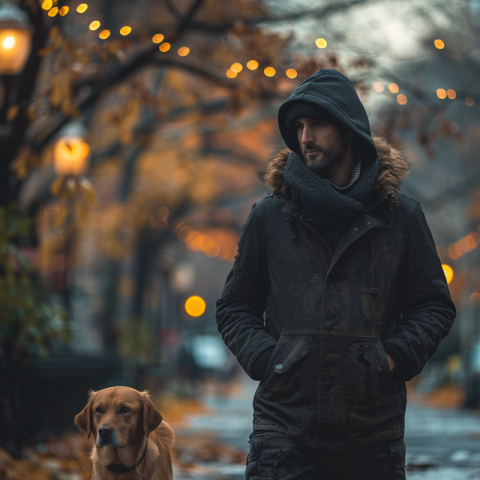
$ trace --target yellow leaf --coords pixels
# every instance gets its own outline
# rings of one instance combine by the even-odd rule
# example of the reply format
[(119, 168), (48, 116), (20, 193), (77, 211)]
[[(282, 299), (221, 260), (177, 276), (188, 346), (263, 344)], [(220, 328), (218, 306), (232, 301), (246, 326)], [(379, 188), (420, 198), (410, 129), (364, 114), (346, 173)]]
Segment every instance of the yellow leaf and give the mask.
[(55, 179), (50, 186), (50, 190), (52, 194), (56, 196), (59, 195), (60, 190), (61, 190), (65, 180), (65, 177), (61, 176), (56, 178)]
[(93, 206), (96, 204), (97, 200), (96, 191), (94, 186), (92, 182), (91, 182), (87, 179), (83, 177), (82, 176), (79, 180), (80, 190), (81, 193), (88, 203), (89, 205)]
[(60, 213), (55, 217), (54, 223), (54, 227), (57, 228), (61, 226), (65, 221), (69, 212), (68, 211), (68, 210), (63, 203), (60, 209)]
[(18, 104), (13, 104), (8, 108), (6, 116), (7, 122), (12, 122), (17, 116), (19, 112), (19, 108)]

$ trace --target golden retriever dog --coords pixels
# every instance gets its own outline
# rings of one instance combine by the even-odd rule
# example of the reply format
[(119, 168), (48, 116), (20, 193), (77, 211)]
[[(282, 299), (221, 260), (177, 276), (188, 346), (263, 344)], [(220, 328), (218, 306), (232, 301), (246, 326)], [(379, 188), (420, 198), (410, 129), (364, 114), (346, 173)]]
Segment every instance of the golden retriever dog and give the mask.
[(147, 392), (141, 392), (128, 387), (112, 387), (95, 392), (91, 390), (89, 401), (85, 407), (75, 418), (75, 422), (89, 437), (93, 433), (95, 442), (91, 455), (93, 465), (92, 480), (172, 480), (172, 464), (170, 451), (174, 443), (174, 434), (172, 428), (167, 424), (150, 399)]

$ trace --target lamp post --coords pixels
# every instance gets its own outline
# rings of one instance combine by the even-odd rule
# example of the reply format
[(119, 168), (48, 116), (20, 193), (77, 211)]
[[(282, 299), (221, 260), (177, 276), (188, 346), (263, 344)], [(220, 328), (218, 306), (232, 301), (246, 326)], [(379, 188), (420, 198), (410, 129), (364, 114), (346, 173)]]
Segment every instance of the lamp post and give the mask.
[(85, 173), (88, 167), (90, 155), (90, 147), (85, 140), (86, 134), (86, 128), (80, 123), (71, 123), (61, 130), (54, 146), (54, 168), (57, 175), (62, 176), (80, 176)]
[(12, 2), (8, 0), (0, 4), (0, 75), (17, 75), (22, 71), (29, 56), (31, 48), (31, 41), (33, 30), (28, 18), (28, 15)]

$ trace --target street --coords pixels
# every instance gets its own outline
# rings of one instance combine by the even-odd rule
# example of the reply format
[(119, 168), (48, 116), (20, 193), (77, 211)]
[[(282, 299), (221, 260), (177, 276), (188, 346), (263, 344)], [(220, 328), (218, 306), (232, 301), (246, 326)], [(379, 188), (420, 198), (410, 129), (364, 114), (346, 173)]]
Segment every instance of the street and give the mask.
[[(455, 480), (480, 479), (480, 413), (458, 410), (430, 409), (410, 402), (406, 413), (407, 476), (408, 480)], [(244, 478), (245, 460), (248, 449), (248, 437), (251, 431), (252, 413), (252, 399), (257, 383), (243, 376), (241, 380), (241, 386), (231, 398), (217, 398), (209, 393), (202, 399), (210, 409), (210, 413), (190, 416), (186, 427), (174, 427), (178, 439), (199, 438), (214, 439), (221, 444), (243, 453), (241, 463), (213, 462), (197, 463), (195, 468), (187, 471), (175, 465), (175, 479), (180, 480), (194, 479), (237, 480)]]

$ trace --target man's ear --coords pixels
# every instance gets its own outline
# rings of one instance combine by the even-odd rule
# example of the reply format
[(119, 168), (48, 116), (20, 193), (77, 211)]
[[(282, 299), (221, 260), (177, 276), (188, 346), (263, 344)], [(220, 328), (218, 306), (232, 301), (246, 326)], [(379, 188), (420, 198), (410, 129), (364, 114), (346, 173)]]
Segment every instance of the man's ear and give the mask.
[(87, 438), (90, 438), (90, 435), (93, 430), (93, 414), (92, 410), (95, 393), (92, 389), (89, 393), (90, 397), (89, 401), (82, 411), (78, 414), (77, 414), (75, 418), (75, 422), (83, 432), (89, 433)]
[(157, 410), (155, 406), (148, 396), (148, 392), (144, 391), (146, 392), (142, 392), (143, 406), (143, 426), (145, 435), (148, 437), (150, 433), (154, 430), (159, 426), (163, 419), (161, 413)]

